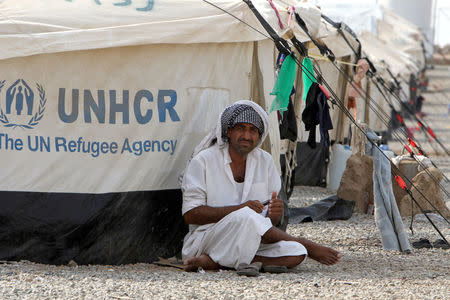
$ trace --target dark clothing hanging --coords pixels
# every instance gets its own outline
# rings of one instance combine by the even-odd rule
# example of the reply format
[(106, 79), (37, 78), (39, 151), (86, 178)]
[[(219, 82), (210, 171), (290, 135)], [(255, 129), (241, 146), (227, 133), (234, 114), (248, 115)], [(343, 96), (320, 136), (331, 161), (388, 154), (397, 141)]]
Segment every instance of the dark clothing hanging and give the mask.
[(288, 139), (292, 141), (292, 142), (296, 142), (297, 140), (297, 123), (294, 109), (294, 105), (293, 105), (291, 100), (293, 95), (295, 95), (295, 88), (293, 88), (290, 96), (290, 100), (288, 104), (287, 111), (282, 112), (282, 118), (281, 122), (279, 126), (280, 132), (280, 139)]
[(330, 146), (330, 142), (329, 137), (328, 130), (333, 129), (331, 118), (329, 112), (329, 107), (327, 101), (327, 96), (323, 92), (320, 87), (319, 83), (313, 83), (310, 88), (308, 92), (306, 102), (306, 106), (302, 114), (302, 120), (305, 125), (305, 130), (309, 131), (309, 135), (307, 143), (312, 148), (316, 148), (316, 126), (319, 125), (321, 139), (320, 141), (323, 146), (328, 147)]

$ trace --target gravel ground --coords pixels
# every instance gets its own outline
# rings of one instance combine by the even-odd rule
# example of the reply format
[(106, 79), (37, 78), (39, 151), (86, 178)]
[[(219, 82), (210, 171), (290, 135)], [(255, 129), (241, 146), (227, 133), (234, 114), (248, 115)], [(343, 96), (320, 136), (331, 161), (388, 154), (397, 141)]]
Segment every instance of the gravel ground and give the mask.
[[(337, 249), (344, 255), (341, 262), (334, 266), (328, 267), (307, 259), (303, 264), (287, 273), (281, 274), (262, 274), (256, 278), (240, 277), (233, 271), (197, 273), (187, 273), (175, 268), (157, 266), (153, 264), (143, 264), (116, 266), (57, 266), (37, 264), (25, 261), (17, 262), (0, 262), (0, 291), (1, 299), (304, 299), (331, 299), (359, 299), (450, 299), (450, 250), (434, 249), (414, 249), (411, 254), (383, 250), (380, 237), (372, 215), (354, 214), (348, 221), (318, 222), (288, 225), (288, 232), (293, 235), (302, 236)], [(423, 111), (429, 113), (426, 119), (446, 146), (450, 148), (450, 127), (449, 117), (444, 114), (448, 102), (448, 92), (436, 93), (426, 93)], [(335, 193), (319, 187), (296, 187), (290, 202), (293, 207), (306, 206)], [(410, 218), (404, 218), (404, 225), (411, 242), (425, 237), (434, 242), (439, 236), (432, 226), (426, 220), (416, 217), (414, 224), (414, 236), (409, 229)], [(450, 74), (447, 68), (437, 68), (431, 72), (430, 84), (437, 84), (437, 88), (450, 87), (449, 80)], [(432, 152), (431, 158), (446, 175), (450, 178), (450, 158)], [(434, 218), (436, 224), (447, 238), (450, 239), (450, 228), (446, 222), (438, 218)], [(448, 192), (450, 186), (448, 182), (443, 182)], [(393, 142), (390, 146), (394, 149), (397, 145)]]
[[(0, 267), (0, 293), (3, 299), (251, 299), (357, 298), (372, 299), (386, 298), (393, 299), (450, 299), (450, 250), (434, 249), (413, 250), (412, 254), (402, 254), (396, 251), (384, 251), (372, 216), (355, 214), (349, 221), (318, 222), (289, 225), (288, 233), (298, 236), (302, 236), (333, 247), (342, 252), (343, 257), (340, 263), (334, 266), (328, 267), (307, 259), (302, 265), (284, 274), (262, 274), (256, 278), (240, 277), (233, 271), (197, 273), (187, 273), (174, 268), (157, 266), (152, 264), (143, 264), (116, 266), (57, 266), (37, 264), (29, 262), (4, 262)], [(424, 236), (432, 241), (439, 237), (427, 221), (417, 220), (414, 224), (414, 236), (407, 230), (412, 241)], [(319, 190), (301, 187), (297, 189), (298, 194), (315, 194)], [(446, 236), (450, 236), (450, 228), (442, 221), (436, 222)], [(404, 218), (406, 228), (409, 224), (409, 218)]]

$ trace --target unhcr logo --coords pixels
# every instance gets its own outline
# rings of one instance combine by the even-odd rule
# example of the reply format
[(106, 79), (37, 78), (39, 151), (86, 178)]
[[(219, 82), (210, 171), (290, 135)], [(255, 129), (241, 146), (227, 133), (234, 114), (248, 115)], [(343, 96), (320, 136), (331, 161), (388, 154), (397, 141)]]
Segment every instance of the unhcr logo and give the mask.
[[(0, 123), (2, 123), (4, 127), (10, 127), (14, 128), (19, 127), (27, 129), (32, 129), (37, 125), (38, 125), (44, 114), (46, 101), (46, 94), (44, 89), (40, 84), (36, 83), (37, 92), (36, 96), (32, 88), (28, 85), (26, 81), (22, 79), (18, 79), (10, 86), (6, 90), (6, 94), (1, 101), (0, 110)], [(0, 80), (0, 95), (2, 94), (2, 90), (6, 82), (5, 80)]]

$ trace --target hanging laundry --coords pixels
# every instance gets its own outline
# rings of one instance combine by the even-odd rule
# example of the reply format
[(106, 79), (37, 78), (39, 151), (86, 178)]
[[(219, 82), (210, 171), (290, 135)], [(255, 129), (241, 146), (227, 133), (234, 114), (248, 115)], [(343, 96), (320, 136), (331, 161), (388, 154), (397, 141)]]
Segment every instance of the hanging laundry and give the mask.
[[(297, 134), (298, 134), (296, 117), (295, 114), (294, 107), (291, 100), (290, 100), (288, 104), (288, 108), (287, 111), (283, 112), (281, 124), (279, 125), (280, 133), (280, 139), (288, 139), (292, 141), (292, 142), (296, 142), (297, 140)], [(291, 96), (295, 95), (295, 89), (293, 87), (292, 91)]]
[[(313, 64), (311, 60), (307, 57), (306, 56), (303, 60), (302, 64), (304, 69), (302, 70), (303, 86), (303, 100), (306, 101), (307, 95), (310, 88), (313, 82), (316, 82), (314, 75)], [(306, 73), (305, 71), (306, 68)]]
[(286, 57), (286, 55), (282, 53), (279, 53), (277, 57), (276, 64), (276, 74), (278, 74), (278, 73), (281, 68), (282, 64), (284, 61)]
[(280, 15), (278, 11), (278, 10), (274, 4), (272, 0), (267, 0), (274, 11), (277, 17), (280, 28), (281, 29), (283, 30), (284, 28), (283, 21), (282, 23)]
[(320, 141), (323, 146), (328, 147), (330, 146), (330, 143), (328, 130), (333, 129), (331, 118), (329, 112), (329, 107), (327, 101), (327, 97), (320, 87), (318, 83), (314, 82), (309, 89), (307, 96), (306, 102), (306, 106), (302, 114), (302, 120), (305, 125), (305, 130), (309, 132), (307, 143), (311, 148), (316, 148), (316, 126), (319, 125), (319, 128), (321, 137)]
[(283, 62), (277, 78), (273, 89), (270, 95), (276, 95), (276, 97), (272, 103), (270, 111), (278, 110), (282, 112), (286, 111), (289, 103), (289, 99), (294, 83), (296, 72), (297, 66), (294, 59), (291, 54), (286, 57)]
[(330, 95), (328, 91), (324, 88), (322, 84), (319, 84), (319, 86), (323, 93), (326, 95), (327, 99), (331, 98), (330, 97)]
[(347, 104), (348, 110), (353, 109), (353, 116), (355, 120), (357, 115), (356, 98), (360, 97), (364, 97), (362, 89), (362, 80), (365, 76), (370, 66), (366, 59), (359, 59), (357, 63), (355, 74), (352, 79), (351, 85), (349, 82), (348, 106)]

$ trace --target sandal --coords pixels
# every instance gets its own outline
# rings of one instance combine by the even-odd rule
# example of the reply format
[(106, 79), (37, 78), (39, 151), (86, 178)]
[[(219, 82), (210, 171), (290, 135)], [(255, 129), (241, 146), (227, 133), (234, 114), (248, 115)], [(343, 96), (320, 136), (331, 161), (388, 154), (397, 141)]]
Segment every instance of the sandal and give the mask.
[(262, 268), (263, 273), (264, 272), (271, 273), (284, 273), (288, 272), (288, 268), (286, 266), (272, 265), (267, 265)]
[(440, 239), (436, 240), (433, 244), (434, 249), (435, 248), (448, 249), (450, 248), (450, 246), (447, 242), (442, 239)]
[(423, 238), (418, 241), (412, 243), (413, 247), (418, 249), (427, 248), (431, 248), (433, 247), (429, 240), (424, 238)]
[(261, 269), (262, 263), (260, 262), (254, 262), (256, 263), (246, 264), (242, 263), (238, 265), (237, 272), (238, 275), (244, 275), (250, 277), (255, 277), (259, 275), (259, 270)]

